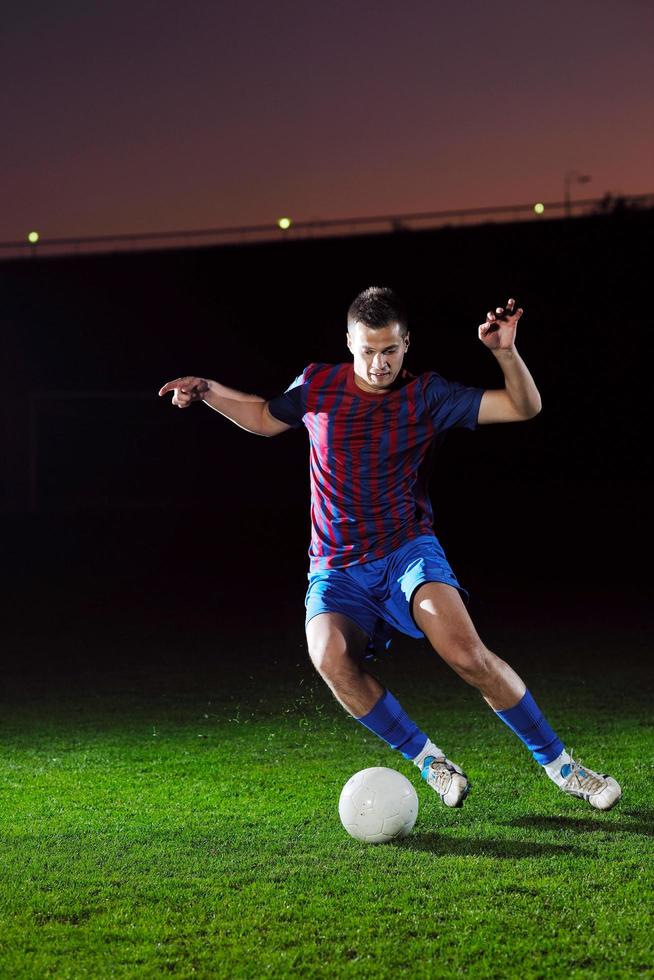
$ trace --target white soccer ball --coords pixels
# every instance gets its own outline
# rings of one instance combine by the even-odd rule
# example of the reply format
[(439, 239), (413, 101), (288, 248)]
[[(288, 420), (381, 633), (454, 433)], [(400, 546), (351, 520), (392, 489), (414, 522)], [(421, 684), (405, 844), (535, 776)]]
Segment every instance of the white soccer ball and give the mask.
[(414, 788), (407, 778), (396, 770), (384, 767), (373, 767), (356, 772), (344, 785), (339, 801), (339, 816), (346, 831), (354, 838), (367, 843), (383, 843), (407, 836), (414, 826), (418, 812), (418, 798)]

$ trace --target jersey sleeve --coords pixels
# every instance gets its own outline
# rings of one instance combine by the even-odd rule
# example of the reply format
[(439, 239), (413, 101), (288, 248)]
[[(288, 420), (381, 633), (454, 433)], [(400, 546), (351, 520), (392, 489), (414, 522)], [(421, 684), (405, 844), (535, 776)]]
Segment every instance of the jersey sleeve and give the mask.
[(425, 395), (428, 407), (436, 430), (442, 433), (450, 429), (458, 427), (473, 429), (477, 427), (480, 403), (485, 389), (466, 386), (456, 382), (448, 381), (432, 371), (427, 377), (425, 388)]
[(309, 380), (319, 366), (315, 364), (311, 364), (303, 370), (301, 374), (293, 380), (284, 393), (268, 401), (268, 409), (274, 417), (288, 425), (297, 428), (301, 426), (306, 410), (308, 388)]

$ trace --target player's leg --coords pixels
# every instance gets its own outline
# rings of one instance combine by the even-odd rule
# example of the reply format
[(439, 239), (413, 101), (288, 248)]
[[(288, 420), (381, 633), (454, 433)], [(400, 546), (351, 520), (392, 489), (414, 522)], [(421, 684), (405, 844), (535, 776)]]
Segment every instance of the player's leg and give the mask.
[[(385, 689), (365, 668), (361, 663), (368, 641), (368, 633), (343, 613), (322, 612), (307, 620), (306, 631), (309, 651), (313, 664), (336, 698), (358, 721), (422, 770), (424, 758), (430, 755), (445, 759), (441, 751), (406, 713), (389, 690)], [(449, 762), (450, 769), (434, 774), (434, 786), (446, 805), (459, 807), (462, 803), (468, 788), (467, 778)]]
[(458, 591), (450, 585), (440, 582), (427, 582), (419, 585), (413, 595), (412, 614), (416, 624), (442, 658), (468, 683), (477, 688), (488, 703), (497, 712), (511, 708), (521, 700), (526, 690), (526, 685), (511, 667), (488, 649), (480, 639)]
[(477, 688), (493, 710), (519, 737), (551, 778), (566, 792), (585, 799), (598, 809), (609, 809), (619, 800), (621, 793), (618, 783), (611, 777), (596, 773), (575, 763), (545, 718), (522, 680), (510, 666), (487, 648), (480, 639), (457, 590), (448, 584), (433, 581), (422, 583), (413, 591), (411, 609), (414, 621), (436, 651), (466, 682)]
[(313, 664), (336, 698), (350, 714), (357, 718), (366, 715), (382, 697), (385, 688), (361, 665), (368, 640), (366, 633), (351, 619), (341, 613), (329, 612), (316, 615), (305, 625), (309, 652)]

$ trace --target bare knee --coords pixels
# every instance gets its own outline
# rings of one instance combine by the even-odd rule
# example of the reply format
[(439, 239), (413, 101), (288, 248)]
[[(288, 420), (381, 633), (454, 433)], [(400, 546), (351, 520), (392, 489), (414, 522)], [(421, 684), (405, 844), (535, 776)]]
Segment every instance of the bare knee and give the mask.
[(317, 671), (326, 682), (333, 681), (339, 673), (341, 673), (349, 658), (346, 647), (341, 638), (335, 637), (323, 637), (308, 642), (309, 654), (312, 662)]
[(342, 677), (357, 669), (356, 659), (351, 655), (350, 648), (356, 648), (358, 637), (348, 636), (348, 629), (334, 628), (330, 622), (320, 622), (321, 617), (317, 617), (309, 622), (307, 629), (307, 638), (309, 654), (314, 666), (323, 679), (331, 686)]
[(487, 687), (489, 680), (496, 671), (498, 658), (479, 640), (475, 642), (469, 642), (456, 645), (442, 655), (446, 661), (466, 683), (480, 689)]

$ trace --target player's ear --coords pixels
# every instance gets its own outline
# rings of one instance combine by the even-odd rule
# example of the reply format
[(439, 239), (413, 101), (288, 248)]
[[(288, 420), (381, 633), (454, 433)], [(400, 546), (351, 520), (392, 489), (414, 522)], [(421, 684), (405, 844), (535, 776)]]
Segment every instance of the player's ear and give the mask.
[(410, 335), (408, 331), (404, 338), (405, 345), (404, 346), (405, 352), (407, 351), (410, 345)]
[(346, 340), (347, 346), (351, 353), (352, 349), (352, 344), (350, 335), (348, 330), (346, 333)]

